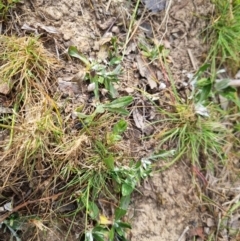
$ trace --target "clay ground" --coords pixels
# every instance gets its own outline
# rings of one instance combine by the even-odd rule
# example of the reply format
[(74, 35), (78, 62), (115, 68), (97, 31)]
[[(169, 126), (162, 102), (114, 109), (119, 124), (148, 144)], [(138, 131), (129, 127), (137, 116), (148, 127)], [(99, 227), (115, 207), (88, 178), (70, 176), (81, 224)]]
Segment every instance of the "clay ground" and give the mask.
[[(212, 15), (213, 7), (209, 0), (176, 0), (168, 1), (169, 5), (165, 10), (154, 13), (145, 8), (141, 2), (136, 15), (136, 20), (127, 43), (126, 39), (135, 5), (135, 1), (119, 0), (61, 0), (57, 1), (49, 0), (24, 0), (17, 12), (16, 24), (22, 34), (42, 34), (45, 41), (45, 47), (62, 61), (62, 67), (56, 74), (59, 85), (59, 91), (71, 96), (73, 105), (70, 109), (89, 98), (89, 94), (84, 95), (79, 89), (72, 91), (60, 86), (62, 82), (72, 79), (83, 66), (65, 57), (68, 46), (76, 46), (80, 52), (89, 58), (95, 58), (106, 62), (107, 50), (104, 44), (113, 36), (117, 37), (120, 51), (124, 51), (123, 70), (117, 89), (120, 95), (134, 95), (135, 109), (142, 111), (145, 101), (134, 89), (138, 88), (142, 89), (155, 96), (159, 102), (169, 100), (168, 89), (170, 85), (166, 68), (154, 63), (149, 71), (157, 81), (153, 81), (148, 73), (143, 73), (139, 45), (139, 40), (156, 44), (161, 43), (168, 52), (168, 60), (171, 73), (178, 91), (184, 93), (189, 86), (189, 76), (197, 71), (203, 61), (207, 48), (203, 41), (202, 30), (208, 25), (205, 16)], [(205, 240), (218, 225), (223, 213), (223, 208), (239, 194), (239, 180), (234, 183), (230, 182), (233, 176), (223, 175), (224, 171), (218, 173), (214, 176), (207, 172), (203, 173), (208, 182), (208, 187), (204, 189), (202, 180), (194, 176), (188, 160), (183, 160), (163, 171), (158, 171), (164, 164), (159, 160), (154, 163), (154, 170), (151, 177), (143, 182), (133, 196), (127, 217), (132, 225), (132, 229), (129, 233), (129, 239), (133, 241), (176, 241)], [(132, 117), (128, 144), (135, 159), (147, 157), (154, 153), (158, 146), (154, 139), (148, 138), (142, 138), (153, 134), (157, 127), (141, 129)], [(41, 240), (51, 241), (63, 240), (64, 232), (57, 229), (54, 233), (50, 233)], [(210, 208), (201, 197), (200, 193), (211, 197), (214, 203)], [(218, 239), (210, 240), (235, 240), (228, 237), (226, 230), (222, 229)], [(152, 109), (146, 106), (145, 109), (148, 115), (148, 122), (155, 118)], [(239, 216), (235, 218), (231, 225), (240, 225)]]

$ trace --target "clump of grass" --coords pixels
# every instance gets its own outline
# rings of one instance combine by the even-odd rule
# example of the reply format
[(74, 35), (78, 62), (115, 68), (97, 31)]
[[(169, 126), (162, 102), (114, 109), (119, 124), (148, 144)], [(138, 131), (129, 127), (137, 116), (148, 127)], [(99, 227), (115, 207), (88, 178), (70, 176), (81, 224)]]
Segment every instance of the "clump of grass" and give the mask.
[[(221, 163), (223, 164), (226, 157), (224, 151), (224, 147), (228, 144), (228, 140), (232, 135), (226, 124), (225, 113), (219, 106), (216, 100), (216, 95), (221, 93), (214, 83), (212, 83), (211, 78), (203, 77), (210, 65), (203, 65), (197, 72), (193, 78), (192, 83), (192, 93), (184, 98), (177, 92), (174, 83), (170, 74), (169, 75), (172, 88), (171, 95), (171, 103), (167, 103), (167, 105), (156, 107), (161, 116), (160, 119), (161, 126), (159, 132), (153, 136), (159, 141), (159, 147), (161, 151), (168, 146), (168, 148), (174, 150), (175, 156), (171, 162), (167, 166), (174, 164), (177, 160), (184, 159), (189, 160), (194, 165), (212, 169)], [(228, 86), (224, 86), (226, 89)], [(215, 161), (217, 158), (218, 162)], [(168, 70), (167, 63), (166, 66)]]
[[(5, 141), (9, 143), (4, 147), (4, 155), (2, 155), (1, 160), (11, 160), (13, 164), (8, 166), (12, 171), (23, 164), (30, 163), (33, 159), (29, 157), (39, 154), (42, 155), (47, 150), (43, 150), (49, 145), (49, 139), (57, 138), (62, 134), (61, 125), (61, 119), (55, 103), (50, 96), (54, 81), (51, 74), (57, 62), (53, 56), (44, 48), (42, 43), (36, 37), (10, 37), (1, 35), (0, 38), (0, 88), (3, 94), (7, 94), (12, 97), (11, 102), (14, 103), (14, 112), (8, 116), (8, 122), (0, 125), (2, 128), (10, 130), (9, 140)], [(9, 178), (5, 177), (5, 184)], [(10, 170), (8, 176), (12, 173)]]
[[(207, 59), (213, 61), (213, 68), (216, 64), (220, 65), (227, 61), (231, 65), (235, 62), (235, 66), (239, 65), (240, 49), (240, 3), (237, 1), (232, 1), (228, 0), (224, 1), (218, 0), (214, 0), (213, 3), (215, 8), (215, 12), (213, 16), (210, 24), (207, 29), (208, 33), (207, 35), (210, 48)], [(217, 58), (217, 63), (215, 62)]]
[(53, 66), (57, 67), (57, 62), (55, 58), (44, 48), (42, 43), (35, 37), (13, 37), (15, 36), (10, 37), (1, 35), (0, 38), (0, 61), (1, 65), (0, 70), (0, 78), (1, 76), (0, 84), (2, 87), (5, 86), (5, 94), (9, 94), (11, 91), (15, 92), (16, 100), (20, 103), (21, 101), (21, 106), (25, 106), (27, 104), (33, 105), (35, 103), (40, 99), (48, 98), (48, 93), (50, 93), (54, 82), (51, 73)]
[(223, 147), (226, 145), (228, 132), (226, 126), (221, 122), (219, 114), (214, 113), (210, 118), (201, 116), (196, 113), (196, 105), (192, 103), (182, 104), (184, 103), (176, 103), (172, 108), (170, 112), (162, 109), (158, 109), (162, 115), (162, 129), (155, 136), (156, 140), (159, 140), (159, 147), (161, 150), (166, 143), (170, 148), (175, 150), (175, 159), (171, 162), (173, 163), (178, 160), (184, 158), (191, 161), (193, 165), (199, 165), (202, 161), (207, 159), (209, 161), (207, 165), (209, 167), (214, 159), (224, 160), (224, 151)]
[[(61, 143), (64, 130), (62, 119), (58, 108), (53, 98), (54, 79), (53, 70), (59, 65), (56, 60), (43, 46), (40, 40), (34, 37), (10, 37), (1, 35), (0, 40), (0, 86), (1, 94), (8, 95), (9, 101), (9, 107), (12, 107), (12, 112), (0, 116), (0, 129), (7, 131), (9, 135), (2, 140), (0, 145), (1, 153), (0, 162), (1, 170), (0, 179), (2, 184), (1, 191), (1, 203), (6, 203), (9, 197), (8, 194), (11, 193), (13, 207), (17, 206), (15, 202), (20, 201), (25, 208), (24, 204), (29, 204), (21, 199), (22, 190), (27, 187), (34, 186), (36, 192), (33, 196), (36, 200), (42, 197), (41, 188), (41, 180), (40, 176), (50, 170), (54, 167), (54, 157), (51, 150)], [(9, 215), (13, 212), (10, 208), (9, 213), (5, 213), (6, 217), (1, 221), (14, 235), (17, 231), (14, 226), (8, 225), (8, 222), (13, 217)], [(18, 190), (17, 199), (13, 197), (15, 195), (13, 190)], [(14, 214), (21, 216), (19, 212), (14, 212)]]

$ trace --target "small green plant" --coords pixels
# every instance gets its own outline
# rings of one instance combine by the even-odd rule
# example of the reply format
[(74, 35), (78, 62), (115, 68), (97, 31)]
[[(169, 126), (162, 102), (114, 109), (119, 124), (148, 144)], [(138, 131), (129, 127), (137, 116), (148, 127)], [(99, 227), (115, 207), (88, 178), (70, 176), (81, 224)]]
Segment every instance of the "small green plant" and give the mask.
[[(67, 183), (63, 190), (75, 188), (75, 194), (71, 196), (76, 200), (79, 207), (78, 212), (85, 210), (85, 232), (83, 235), (85, 241), (92, 240), (119, 240), (126, 241), (126, 229), (130, 229), (130, 225), (122, 220), (126, 213), (131, 194), (135, 189), (137, 185), (142, 179), (147, 177), (151, 172), (151, 162), (141, 161), (128, 161), (129, 157), (125, 153), (125, 147), (122, 148), (120, 144), (123, 138), (123, 134), (127, 128), (127, 122), (123, 119), (115, 120), (113, 113), (122, 114), (122, 110), (118, 113), (119, 108), (125, 109), (132, 101), (132, 97), (123, 97), (106, 104), (101, 104), (100, 111), (96, 109), (93, 116), (90, 117), (91, 121), (83, 125), (81, 132), (86, 133), (89, 137), (87, 143), (92, 137), (91, 147), (84, 147), (84, 154), (85, 158), (83, 163), (74, 162), (69, 154), (67, 158), (72, 160), (67, 163), (62, 169), (61, 176)], [(111, 217), (107, 217), (102, 207), (98, 205), (98, 200), (100, 193), (108, 202), (120, 202)], [(73, 144), (67, 143), (65, 148), (76, 150)], [(79, 118), (85, 122), (87, 117), (79, 113)], [(120, 201), (115, 197), (121, 197)]]
[(86, 124), (87, 124), (91, 123), (98, 114), (102, 114), (105, 112), (116, 113), (114, 114), (128, 115), (129, 113), (126, 109), (126, 107), (132, 103), (133, 99), (131, 96), (123, 96), (125, 97), (121, 97), (109, 103), (101, 104), (99, 104), (97, 105), (95, 110), (91, 114), (87, 115), (81, 112), (80, 112), (77, 108), (76, 113), (80, 119), (80, 121), (82, 121)]
[(152, 62), (161, 58), (167, 57), (168, 53), (169, 55), (169, 50), (165, 49), (163, 45), (154, 45), (153, 47), (149, 46), (146, 42), (140, 42), (139, 45), (140, 50), (141, 48), (141, 53)]
[(240, 104), (239, 100), (237, 96), (237, 89), (231, 86), (230, 85), (230, 79), (222, 79), (217, 81), (207, 74), (207, 71), (210, 66), (208, 64), (204, 64), (204, 65), (200, 67), (196, 74), (194, 76), (191, 82), (192, 88), (192, 94), (189, 99), (194, 99), (194, 102), (205, 106), (214, 102), (215, 104), (217, 101), (217, 96), (221, 96), (227, 99), (232, 102), (234, 102), (240, 109)]
[(1, 21), (3, 19), (5, 19), (7, 12), (8, 14), (9, 9), (13, 7), (15, 4), (20, 2), (20, 0), (0, 0), (0, 17)]
[(20, 213), (15, 213), (10, 216), (10, 217), (6, 219), (1, 223), (0, 224), (0, 230), (2, 230), (4, 234), (7, 230), (10, 232), (11, 236), (15, 238), (17, 240), (15, 241), (20, 241), (22, 240), (19, 235), (18, 232), (23, 230), (25, 225), (26, 225), (31, 218), (29, 217), (22, 217), (18, 214)]
[(126, 196), (123, 196), (120, 201), (119, 208), (118, 206), (115, 210), (114, 216), (112, 220), (103, 215), (99, 214), (100, 212), (97, 206), (92, 206), (91, 210), (90, 210), (92, 214), (94, 213), (93, 219), (94, 217), (98, 223), (94, 228), (90, 230), (85, 233), (85, 241), (96, 240), (103, 241), (107, 240), (112, 241), (116, 240), (123, 241), (127, 241), (126, 235), (126, 231), (127, 229), (131, 229), (131, 225), (128, 223), (122, 221), (121, 219), (126, 215), (127, 211), (130, 201), (130, 195)]
[(94, 83), (94, 92), (96, 99), (99, 99), (99, 87), (102, 85), (109, 93), (111, 98), (116, 98), (117, 94), (117, 92), (115, 88), (114, 87), (114, 83), (118, 83), (118, 76), (120, 75), (121, 71), (121, 64), (120, 66), (121, 58), (119, 57), (112, 57), (109, 62), (109, 65), (105, 65), (101, 64), (96, 61), (91, 61), (93, 62), (88, 61), (84, 56), (79, 53), (76, 47), (72, 46), (70, 46), (68, 50), (68, 54), (73, 57), (80, 59), (85, 65), (86, 69), (86, 74), (85, 79), (90, 81), (90, 83)]
[[(114, 214), (112, 219), (109, 218), (101, 214), (99, 209), (95, 203), (90, 202), (88, 206), (88, 213), (90, 217), (99, 223), (91, 229), (85, 232), (85, 237), (84, 241), (89, 241), (94, 239), (102, 241), (106, 240), (113, 241), (117, 240), (122, 241), (127, 241), (126, 235), (127, 229), (131, 229), (131, 225), (127, 222), (123, 222), (122, 219), (126, 214), (129, 206), (131, 193), (133, 192), (140, 180), (145, 178), (150, 175), (151, 171), (151, 161), (146, 162), (143, 160), (136, 163), (132, 162), (127, 168), (127, 166), (119, 168), (115, 166), (109, 174), (115, 182), (115, 192), (120, 192), (122, 196), (119, 202), (119, 206), (115, 209)], [(119, 188), (117, 188), (116, 184), (117, 184)]]

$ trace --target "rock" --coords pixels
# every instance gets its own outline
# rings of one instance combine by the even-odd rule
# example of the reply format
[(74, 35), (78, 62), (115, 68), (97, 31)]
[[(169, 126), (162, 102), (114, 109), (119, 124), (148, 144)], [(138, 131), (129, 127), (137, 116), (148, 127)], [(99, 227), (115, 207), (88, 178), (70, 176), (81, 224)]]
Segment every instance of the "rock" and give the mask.
[(111, 32), (112, 30), (112, 33), (118, 34), (120, 31), (118, 26), (113, 26)]

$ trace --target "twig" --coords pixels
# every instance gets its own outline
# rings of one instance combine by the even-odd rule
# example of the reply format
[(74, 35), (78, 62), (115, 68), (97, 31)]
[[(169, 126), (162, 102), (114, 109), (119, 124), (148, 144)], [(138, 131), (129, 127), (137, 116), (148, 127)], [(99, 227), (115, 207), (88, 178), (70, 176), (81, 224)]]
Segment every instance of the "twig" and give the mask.
[(113, 0), (109, 0), (106, 7), (106, 12), (108, 12), (108, 10), (112, 1)]
[(178, 241), (181, 241), (183, 237), (187, 232), (189, 230), (189, 226), (187, 226), (184, 230), (180, 237), (179, 237)]
[(195, 71), (196, 70), (198, 69), (198, 68), (194, 57), (191, 50), (189, 49), (187, 49), (188, 54), (192, 65)]

